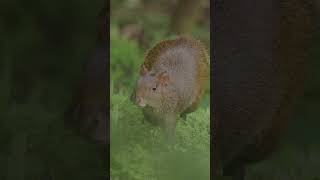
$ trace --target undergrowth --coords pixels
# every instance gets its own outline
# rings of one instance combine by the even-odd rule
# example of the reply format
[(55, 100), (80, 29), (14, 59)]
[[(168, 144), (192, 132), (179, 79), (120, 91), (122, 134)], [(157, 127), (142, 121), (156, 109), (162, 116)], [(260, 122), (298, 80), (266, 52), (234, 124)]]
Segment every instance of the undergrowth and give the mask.
[(209, 130), (209, 108), (202, 108), (193, 113), (189, 114), (186, 120), (179, 119), (177, 126), (176, 137), (176, 143), (172, 146), (167, 144), (164, 138), (164, 134), (160, 128), (152, 125), (144, 120), (141, 110), (130, 102), (127, 95), (123, 94), (111, 94), (111, 119), (110, 123), (111, 127), (111, 178), (115, 180), (119, 179), (124, 180), (128, 179), (132, 180), (151, 179), (185, 180), (190, 179), (209, 179), (209, 161), (210, 157)]

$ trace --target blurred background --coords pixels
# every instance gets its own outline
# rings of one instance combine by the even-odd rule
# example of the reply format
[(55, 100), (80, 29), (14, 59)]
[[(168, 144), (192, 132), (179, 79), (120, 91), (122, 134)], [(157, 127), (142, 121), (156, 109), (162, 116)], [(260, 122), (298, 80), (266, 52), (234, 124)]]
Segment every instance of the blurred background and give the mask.
[(285, 135), (281, 140), (280, 146), (270, 159), (251, 166), (247, 175), (248, 180), (314, 180), (320, 179), (320, 173), (319, 169), (320, 165), (320, 120), (319, 122), (320, 114), (320, 94), (319, 96), (320, 88), (320, 41), (319, 18), (320, 12), (318, 7), (317, 11), (318, 15), (314, 25), (315, 31), (312, 48), (310, 49), (309, 62), (307, 73), (307, 78), (305, 82), (302, 86), (305, 86), (305, 91), (296, 108), (295, 112), (290, 120), (289, 126)]
[(268, 159), (257, 164), (252, 165), (249, 169), (247, 176), (247, 180), (316, 180), (320, 179), (320, 173), (319, 169), (320, 165), (320, 110), (320, 62), (320, 5), (320, 0), (315, 0), (315, 12), (313, 13), (314, 17), (312, 46), (309, 50), (307, 73), (307, 77), (305, 83), (300, 85), (305, 87), (303, 95), (298, 103), (293, 115), (289, 121), (287, 130), (281, 140), (280, 145), (276, 152)]
[(99, 27), (99, 13), (103, 6), (103, 1), (98, 0), (90, 1), (75, 0), (65, 1), (60, 0), (54, 1), (18, 1), (1, 0), (0, 6), (0, 97), (0, 179), (6, 180), (13, 179), (49, 179), (54, 180), (61, 179), (76, 180), (101, 179), (106, 175), (105, 162), (95, 144), (87, 138), (76, 133), (72, 127), (65, 127), (64, 120), (64, 113), (71, 103), (71, 99), (75, 92), (82, 75), (83, 66), (97, 46)]
[(138, 73), (147, 51), (160, 41), (174, 38), (180, 35), (187, 35), (202, 41), (210, 54), (210, 4), (209, 0), (202, 0), (198, 1), (190, 0), (111, 0), (110, 17), (110, 73), (111, 87), (110, 96), (110, 109), (111, 117), (110, 121), (111, 137), (110, 171), (112, 179), (127, 180), (155, 179), (172, 180), (178, 180), (209, 179), (210, 175), (210, 147), (209, 138), (210, 96), (209, 83), (201, 105), (195, 112), (188, 115), (187, 120), (179, 120), (177, 127), (177, 140), (174, 147), (168, 146), (164, 140), (163, 133), (159, 127), (155, 126), (144, 120), (141, 109), (132, 104), (128, 99), (133, 90), (133, 87), (138, 77)]

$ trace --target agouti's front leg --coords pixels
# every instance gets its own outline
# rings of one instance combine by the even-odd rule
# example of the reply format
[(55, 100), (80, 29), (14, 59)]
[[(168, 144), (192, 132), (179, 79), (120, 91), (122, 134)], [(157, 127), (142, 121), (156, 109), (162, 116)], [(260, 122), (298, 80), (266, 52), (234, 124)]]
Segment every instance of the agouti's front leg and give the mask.
[(177, 115), (175, 113), (171, 112), (167, 113), (164, 116), (163, 123), (164, 121), (164, 127), (166, 138), (170, 143), (174, 143), (175, 139), (175, 131), (176, 127)]

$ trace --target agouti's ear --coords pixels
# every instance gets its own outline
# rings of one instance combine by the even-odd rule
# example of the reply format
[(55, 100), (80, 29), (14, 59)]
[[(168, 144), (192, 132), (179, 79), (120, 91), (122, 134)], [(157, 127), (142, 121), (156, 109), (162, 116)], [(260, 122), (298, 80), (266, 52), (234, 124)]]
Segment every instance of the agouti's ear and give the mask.
[(167, 86), (169, 81), (169, 76), (167, 72), (165, 72), (167, 71), (163, 72), (158, 75), (157, 76), (157, 82), (158, 84), (163, 86)]
[(145, 75), (148, 71), (144, 64), (143, 64), (140, 69), (140, 75)]

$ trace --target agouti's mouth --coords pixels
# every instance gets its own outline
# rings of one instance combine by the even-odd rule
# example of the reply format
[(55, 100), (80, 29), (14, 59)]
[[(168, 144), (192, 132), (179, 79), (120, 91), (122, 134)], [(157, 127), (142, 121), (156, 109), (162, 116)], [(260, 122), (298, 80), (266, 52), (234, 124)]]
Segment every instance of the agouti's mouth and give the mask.
[(131, 101), (135, 104), (140, 107), (145, 107), (147, 105), (144, 100), (144, 99), (139, 96), (138, 96), (134, 93), (133, 93), (130, 98)]
[(139, 103), (138, 101), (138, 106), (143, 107), (145, 107), (147, 105), (143, 102), (145, 101), (140, 101)]

